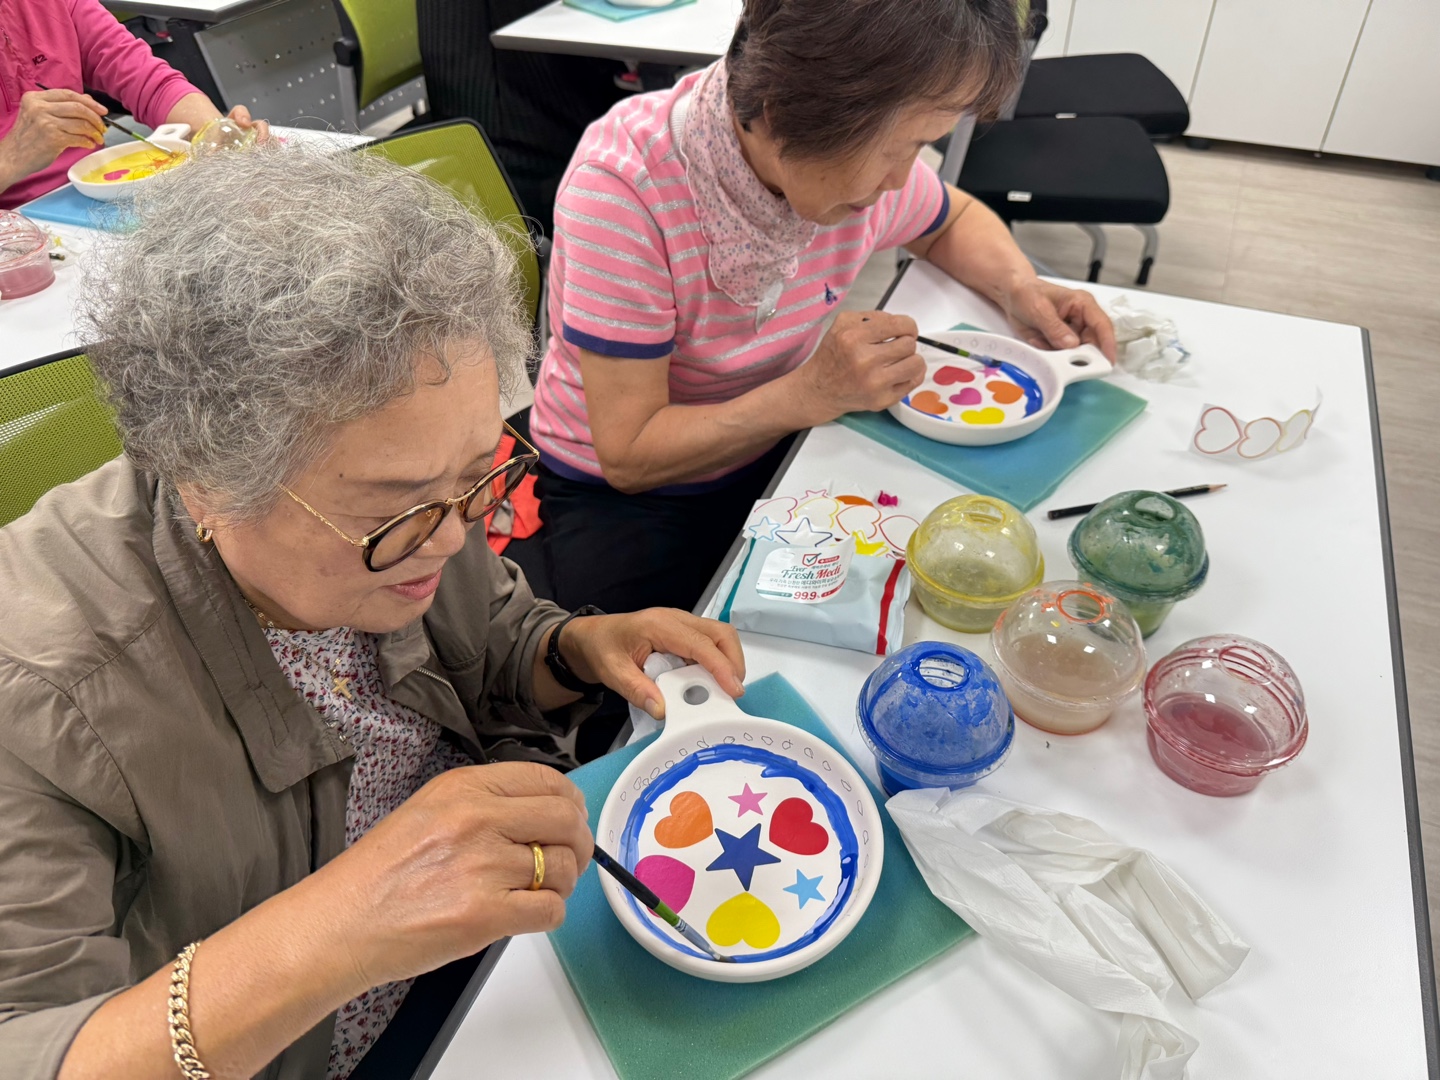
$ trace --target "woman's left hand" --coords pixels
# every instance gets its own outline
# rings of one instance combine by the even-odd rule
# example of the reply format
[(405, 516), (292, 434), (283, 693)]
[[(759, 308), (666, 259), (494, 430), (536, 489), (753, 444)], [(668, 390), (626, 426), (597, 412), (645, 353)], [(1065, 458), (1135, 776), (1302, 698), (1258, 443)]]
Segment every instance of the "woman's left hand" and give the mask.
[(655, 682), (643, 673), (644, 661), (654, 652), (671, 653), (701, 665), (714, 677), (724, 691), (734, 697), (742, 696), (745, 667), (739, 636), (732, 626), (675, 609), (654, 608), (634, 613), (576, 618), (566, 627), (560, 644), (567, 664), (581, 680), (603, 683), (658, 719), (664, 718), (664, 700)]
[(1083, 343), (1096, 345), (1113, 364), (1116, 357), (1115, 335), (1111, 321), (1091, 294), (1037, 279), (1031, 279), (1008, 292), (1002, 303), (1006, 314), (1022, 338), (1033, 346), (1042, 349), (1074, 348)]
[(242, 128), (254, 128), (257, 133), (257, 142), (264, 142), (270, 137), (270, 126), (266, 120), (259, 120), (253, 119), (248, 109), (242, 105), (237, 105), (231, 109), (227, 115), (238, 122)]

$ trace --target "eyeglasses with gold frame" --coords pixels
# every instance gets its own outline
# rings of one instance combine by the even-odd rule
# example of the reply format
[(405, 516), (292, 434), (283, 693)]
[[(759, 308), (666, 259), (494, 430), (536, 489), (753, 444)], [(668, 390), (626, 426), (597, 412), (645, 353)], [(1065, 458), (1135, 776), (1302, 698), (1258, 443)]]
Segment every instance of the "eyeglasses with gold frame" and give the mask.
[(351, 537), (288, 487), (282, 488), (288, 496), (351, 545), (362, 549), (365, 566), (372, 572), (382, 572), (393, 567), (418, 551), (437, 531), (452, 508), (458, 510), (463, 520), (469, 523), (478, 522), (503, 504), (539, 460), (539, 451), (506, 422), (505, 429), (526, 452), (518, 454), (495, 466), (470, 489), (457, 497), (417, 505), (390, 519), (373, 531), (359, 538)]

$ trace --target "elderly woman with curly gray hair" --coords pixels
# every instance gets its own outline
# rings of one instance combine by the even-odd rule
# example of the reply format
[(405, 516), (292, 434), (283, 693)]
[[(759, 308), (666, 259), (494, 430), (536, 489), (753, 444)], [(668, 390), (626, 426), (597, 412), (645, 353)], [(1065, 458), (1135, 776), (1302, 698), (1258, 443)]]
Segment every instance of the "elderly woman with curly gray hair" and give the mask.
[(533, 464), (527, 443), (501, 461), (501, 393), (520, 377), (530, 346), (514, 258), (502, 237), (436, 184), (372, 156), (275, 149), (211, 157), (177, 170), (138, 204), (139, 226), (99, 255), (83, 320), (91, 358), (115, 408), (126, 454), (78, 481), (55, 489), (0, 535), (0, 909), (0, 1057), (6, 1077), (201, 1077), (348, 1077), (395, 1014), (414, 978), (509, 935), (555, 928), (592, 849), (581, 792), (556, 769), (590, 688), (605, 684), (658, 715), (664, 706), (641, 664), (655, 650), (702, 662), (730, 692), (742, 692), (743, 658), (730, 629), (675, 610), (575, 617), (533, 596), (520, 571), (470, 534)]

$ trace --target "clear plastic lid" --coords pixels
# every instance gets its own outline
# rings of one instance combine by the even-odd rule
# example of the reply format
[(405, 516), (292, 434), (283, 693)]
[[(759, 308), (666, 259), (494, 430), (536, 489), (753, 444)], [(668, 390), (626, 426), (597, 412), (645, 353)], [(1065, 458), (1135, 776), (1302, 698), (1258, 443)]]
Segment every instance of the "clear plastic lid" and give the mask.
[(1115, 495), (1101, 502), (1079, 522), (1069, 538), (1069, 556), (1083, 578), (1095, 582), (1125, 601), (1140, 602), (1176, 601), (1192, 595), (1205, 583), (1209, 565), (1202, 528), (1193, 513), (1177, 500), (1160, 492), (1130, 491)]
[(1270, 770), (1294, 758), (1308, 738), (1308, 718), (1303, 691), (1296, 673), (1278, 652), (1262, 642), (1237, 635), (1222, 634), (1196, 638), (1181, 645), (1157, 662), (1145, 681), (1144, 698), (1150, 729), (1166, 743), (1207, 767), (1237, 774), (1251, 774)]
[(870, 675), (862, 689), (857, 708), (862, 734), (876, 754), (927, 774), (980, 772), (1001, 758), (1013, 737), (1014, 722), (1008, 699), (990, 667), (973, 652), (946, 642), (917, 642), (885, 659)]
[(984, 604), (1006, 604), (1043, 580), (1044, 562), (1033, 525), (1014, 506), (993, 497), (971, 494), (948, 500), (930, 513), (912, 535), (907, 546), (907, 559), (912, 573), (936, 590), (956, 600)]
[(198, 130), (192, 140), (192, 153), (198, 155), (221, 149), (244, 149), (253, 144), (259, 135), (255, 127), (243, 127), (235, 120), (228, 116), (220, 116), (209, 121)]
[(0, 210), (0, 269), (17, 264), (26, 263), (36, 258), (39, 253), (45, 252), (49, 245), (49, 235), (32, 220), (14, 211)]
[(1031, 693), (1061, 704), (1119, 703), (1139, 688), (1145, 676), (1146, 658), (1139, 626), (1120, 601), (1096, 587), (1073, 581), (1049, 582), (1025, 594), (1003, 613), (991, 633), (998, 666)]

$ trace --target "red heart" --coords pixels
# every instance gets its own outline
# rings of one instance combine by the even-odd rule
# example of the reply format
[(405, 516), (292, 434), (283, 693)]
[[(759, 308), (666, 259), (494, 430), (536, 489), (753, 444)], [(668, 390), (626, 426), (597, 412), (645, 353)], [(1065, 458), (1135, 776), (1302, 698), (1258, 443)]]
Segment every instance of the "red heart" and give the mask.
[(975, 379), (974, 372), (950, 365), (946, 365), (938, 369), (933, 376), (933, 381), (938, 385), (944, 386), (956, 383), (969, 383)]
[(770, 843), (796, 854), (805, 855), (820, 854), (829, 845), (829, 834), (823, 826), (813, 821), (813, 808), (806, 800), (796, 797), (784, 800), (777, 806), (771, 818), (769, 835)]

